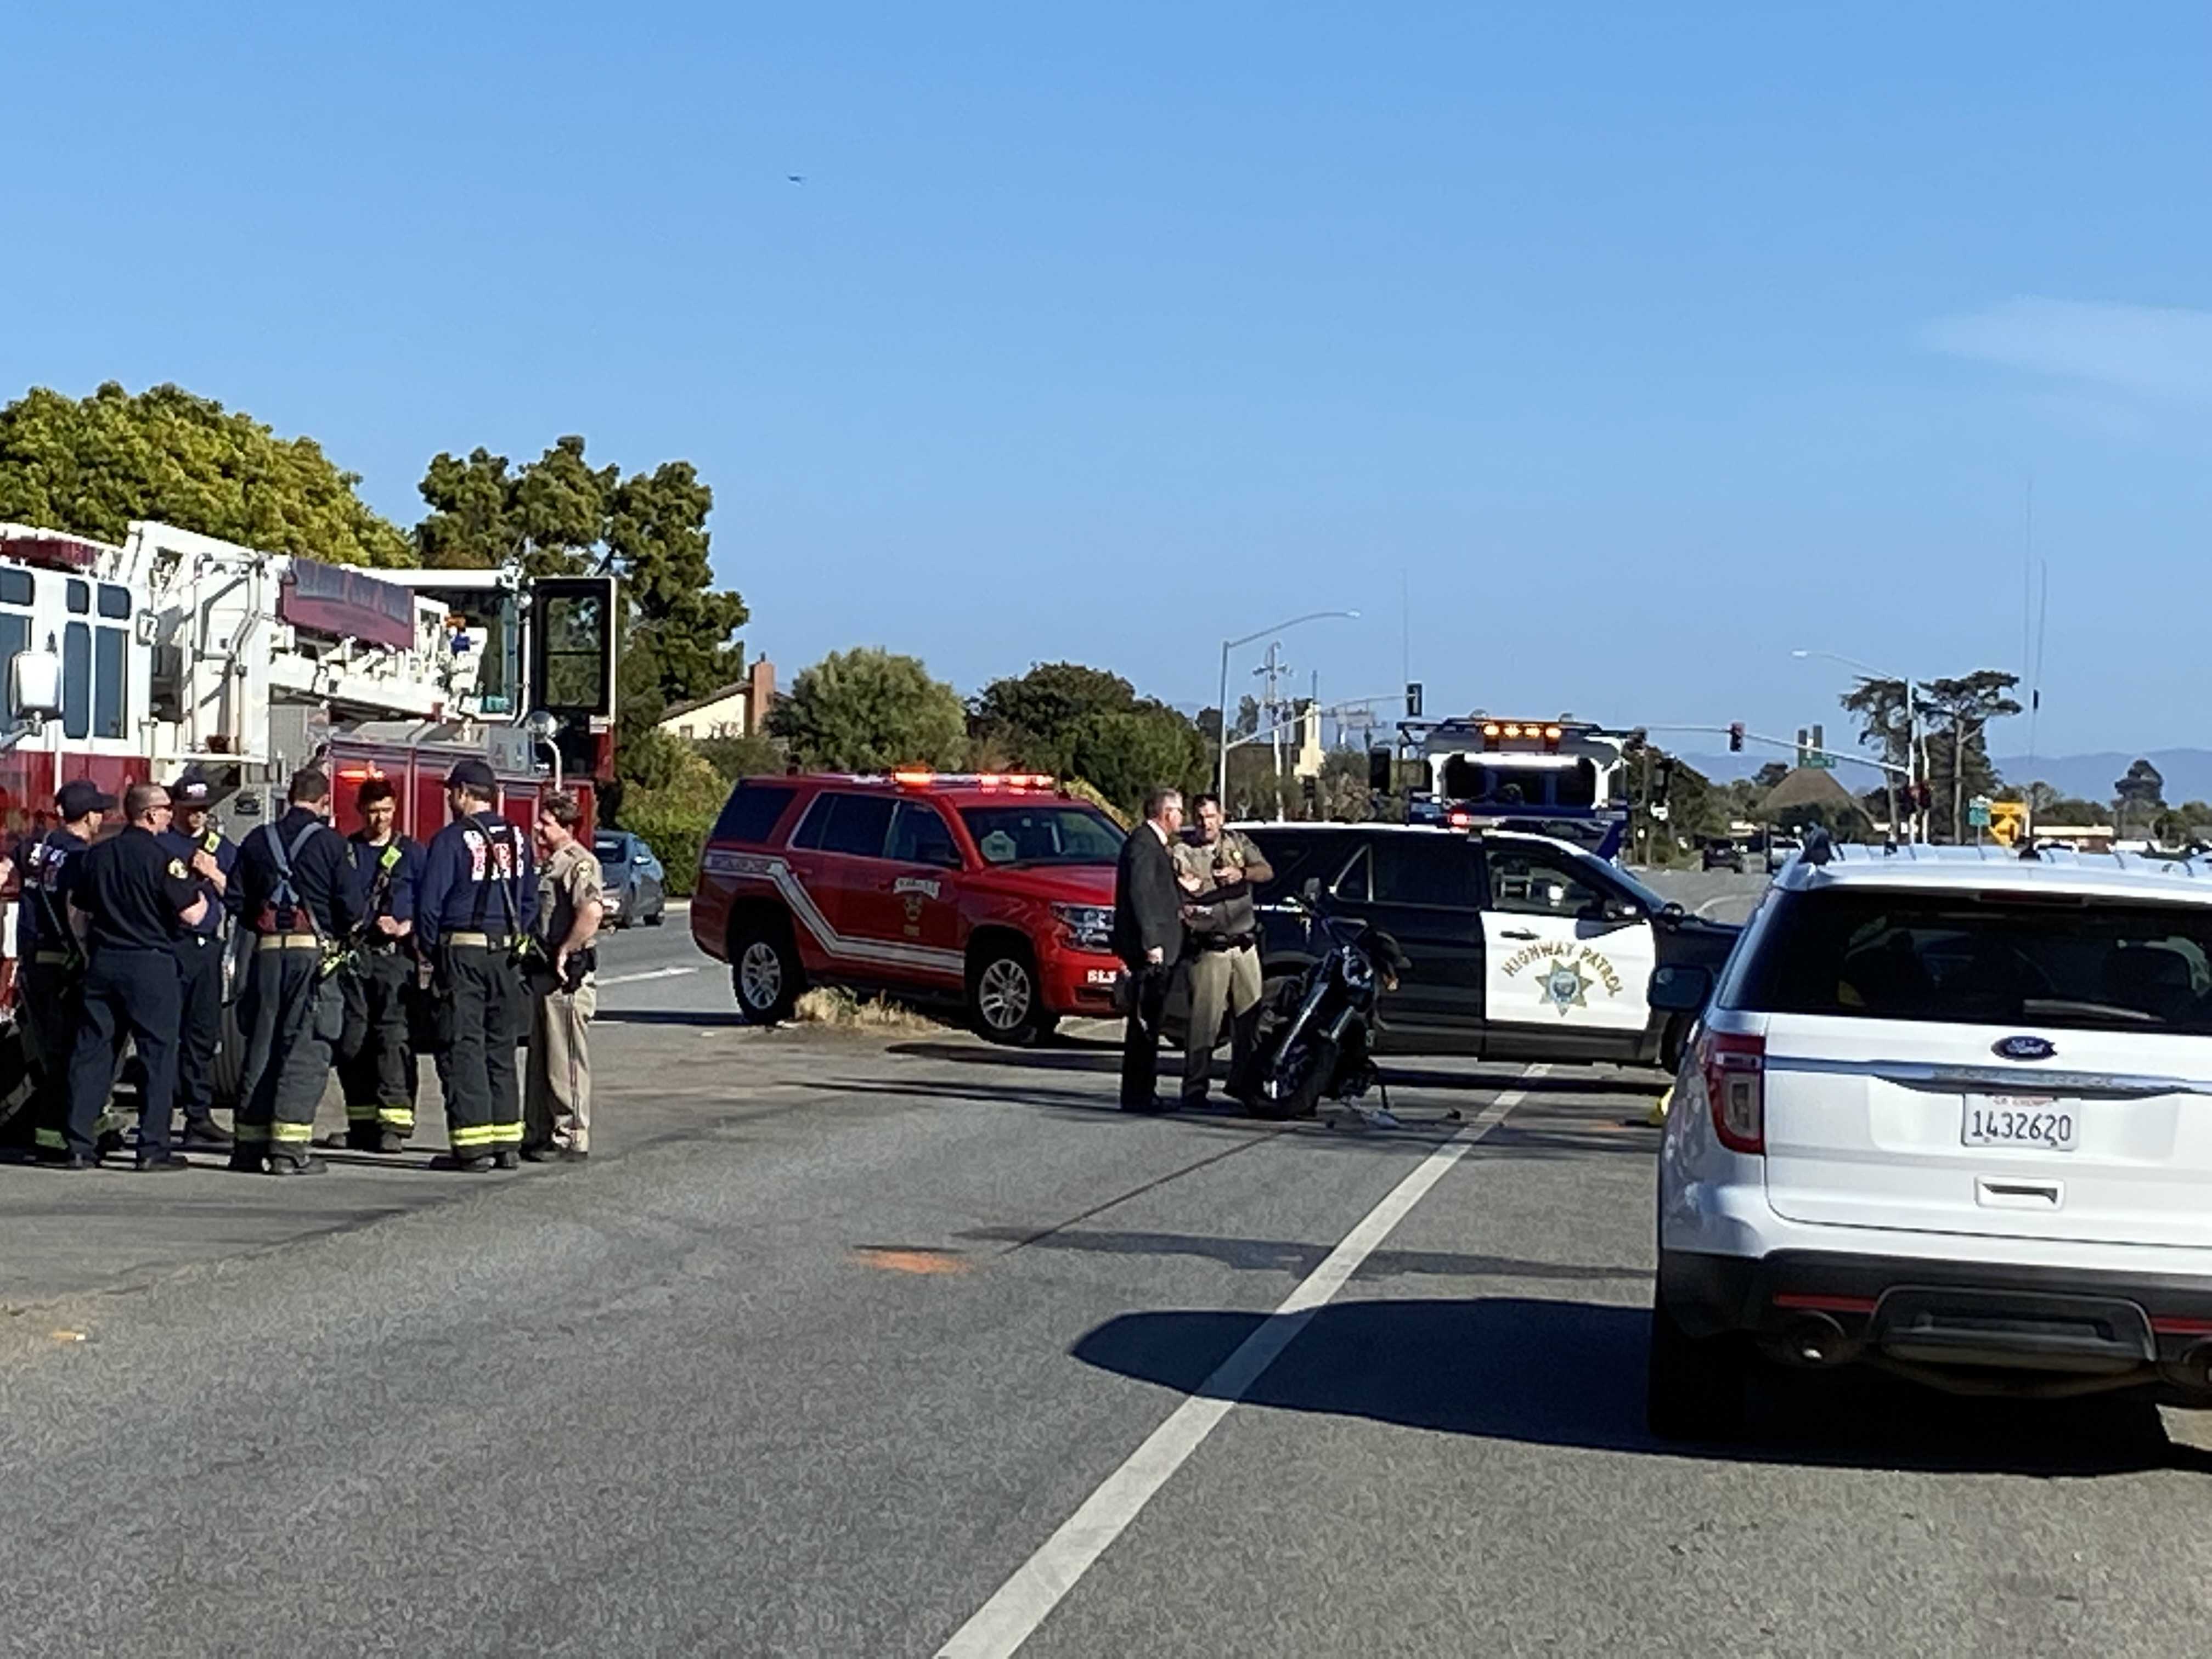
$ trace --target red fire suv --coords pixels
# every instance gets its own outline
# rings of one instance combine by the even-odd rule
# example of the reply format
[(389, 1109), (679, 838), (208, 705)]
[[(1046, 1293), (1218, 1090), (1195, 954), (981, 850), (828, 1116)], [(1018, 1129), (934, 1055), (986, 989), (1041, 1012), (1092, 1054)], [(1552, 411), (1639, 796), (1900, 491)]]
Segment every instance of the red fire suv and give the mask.
[(1013, 1045), (1037, 1042), (1065, 1015), (1110, 1015), (1118, 963), (1109, 950), (1115, 864), (1124, 832), (1104, 813), (1036, 775), (949, 775), (904, 771), (880, 776), (811, 775), (749, 779), (736, 786), (706, 845), (690, 916), (695, 941), (707, 952), (730, 963), (738, 1009), (751, 1024), (781, 1020), (808, 986), (834, 986), (925, 1000), (959, 1000), (987, 1037)]

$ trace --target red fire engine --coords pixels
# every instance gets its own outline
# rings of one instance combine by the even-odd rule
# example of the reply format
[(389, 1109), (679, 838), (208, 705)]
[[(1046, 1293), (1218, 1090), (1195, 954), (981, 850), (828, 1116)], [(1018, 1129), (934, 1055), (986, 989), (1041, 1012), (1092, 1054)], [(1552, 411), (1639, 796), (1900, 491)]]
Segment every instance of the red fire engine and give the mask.
[[(444, 822), (442, 778), (464, 754), (488, 759), (502, 783), (501, 812), (520, 825), (532, 823), (538, 793), (556, 778), (592, 800), (612, 769), (617, 605), (611, 576), (529, 579), (513, 570), (361, 570), (245, 548), (158, 523), (139, 522), (119, 548), (46, 529), (0, 523), (0, 845), (47, 828), (59, 783), (84, 776), (110, 793), (196, 765), (217, 783), (217, 819), (234, 839), (282, 810), (283, 784), (299, 766), (320, 761), (334, 773), (340, 829), (354, 829), (353, 786), (375, 774), (394, 782), (403, 831), (425, 840)], [(0, 1054), (0, 1115), (21, 1084), (11, 1043)], [(0, 945), (13, 958), (15, 906), (10, 899)]]

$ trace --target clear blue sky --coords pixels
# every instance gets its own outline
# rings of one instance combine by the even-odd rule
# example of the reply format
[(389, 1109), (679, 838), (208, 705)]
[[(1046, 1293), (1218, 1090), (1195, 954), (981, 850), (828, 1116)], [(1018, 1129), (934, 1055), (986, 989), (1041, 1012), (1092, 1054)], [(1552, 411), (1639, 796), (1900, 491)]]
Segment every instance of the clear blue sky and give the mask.
[(425, 459), (481, 443), (520, 458), (574, 430), (626, 466), (690, 457), (717, 490), (716, 561), (755, 611), (748, 641), (789, 670), (849, 643), (912, 650), (963, 690), (1043, 658), (1109, 665), (1171, 702), (1212, 701), (1218, 640), (1316, 604), (1360, 605), (1365, 620), (1300, 629), (1285, 646), (1330, 696), (1381, 690), (1399, 679), (1401, 574), (1412, 592), (1412, 659), (1432, 706), (1785, 727), (1834, 713), (1838, 672), (1791, 661), (1792, 645), (1828, 647), (1920, 674), (2019, 664), (2024, 496), (2052, 574), (2044, 750), (2203, 742), (2212, 472), (2212, 14), (2203, 7), (1261, 6), (212, 5), (164, 3), (8, 8), (0, 391), (173, 380), (325, 443), (383, 511), (411, 521)]

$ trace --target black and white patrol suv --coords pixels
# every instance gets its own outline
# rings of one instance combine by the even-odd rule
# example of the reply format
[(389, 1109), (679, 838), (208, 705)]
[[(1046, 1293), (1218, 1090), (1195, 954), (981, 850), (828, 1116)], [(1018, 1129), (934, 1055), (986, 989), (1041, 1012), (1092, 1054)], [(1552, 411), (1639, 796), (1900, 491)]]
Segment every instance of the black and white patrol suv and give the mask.
[(1719, 969), (1741, 930), (1687, 914), (1616, 867), (1577, 848), (1537, 835), (1421, 826), (1328, 824), (1239, 824), (1266, 854), (1274, 875), (1259, 896), (1265, 972), (1271, 977), (1300, 970), (1322, 945), (1302, 907), (1286, 901), (1315, 883), (1315, 903), (1325, 915), (1391, 934), (1409, 959), (1397, 988), (1381, 1000), (1377, 1040), (1381, 1051), (1467, 1054), (1528, 1060), (1674, 1063), (1689, 1018), (1652, 1011), (1646, 993), (1654, 968), (1663, 963)]

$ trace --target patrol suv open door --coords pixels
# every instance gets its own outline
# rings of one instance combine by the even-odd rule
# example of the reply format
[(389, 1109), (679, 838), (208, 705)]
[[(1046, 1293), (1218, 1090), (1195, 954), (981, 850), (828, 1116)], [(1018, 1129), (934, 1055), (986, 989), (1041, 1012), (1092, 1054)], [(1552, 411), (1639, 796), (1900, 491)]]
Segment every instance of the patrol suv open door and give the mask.
[(1523, 1047), (1586, 1054), (1591, 1058), (1632, 1057), (1650, 1024), (1646, 988), (1658, 954), (1650, 910), (1632, 892), (1612, 881), (1601, 862), (1562, 848), (1497, 835), (1484, 843), (1488, 892), (1483, 913), (1486, 1052), (1503, 1053)]

